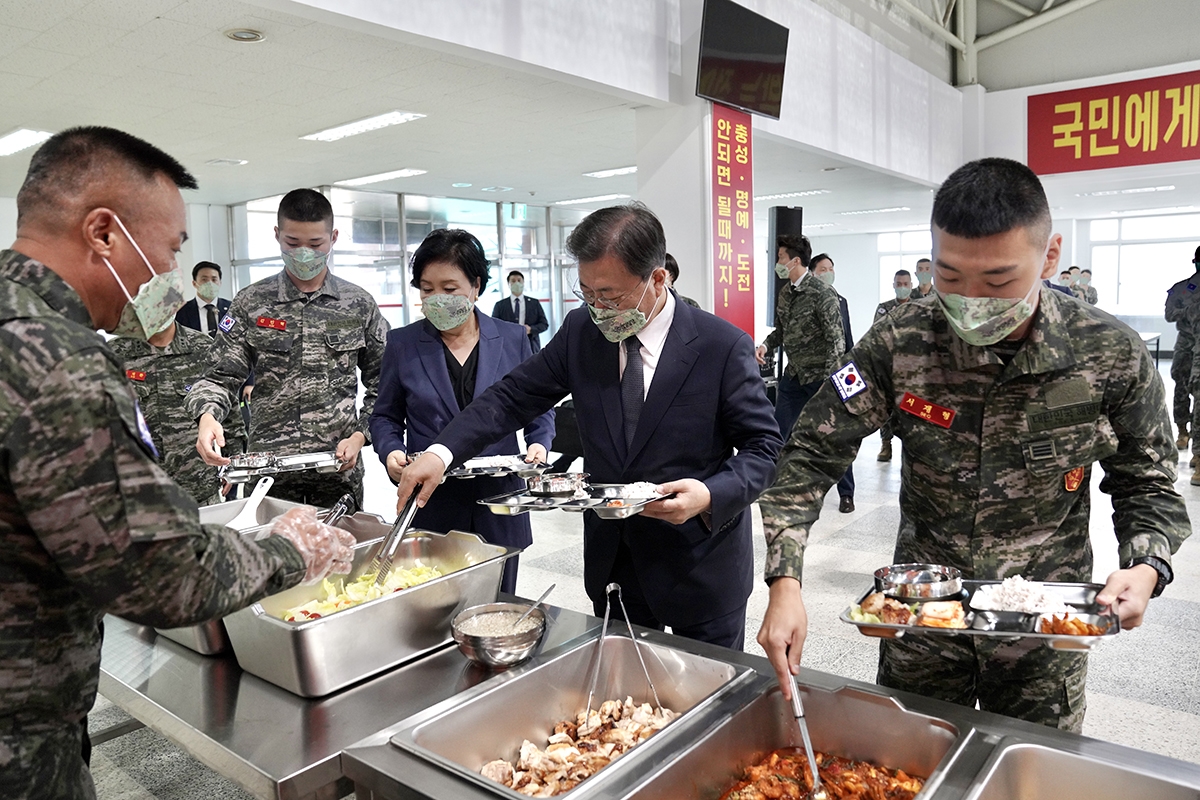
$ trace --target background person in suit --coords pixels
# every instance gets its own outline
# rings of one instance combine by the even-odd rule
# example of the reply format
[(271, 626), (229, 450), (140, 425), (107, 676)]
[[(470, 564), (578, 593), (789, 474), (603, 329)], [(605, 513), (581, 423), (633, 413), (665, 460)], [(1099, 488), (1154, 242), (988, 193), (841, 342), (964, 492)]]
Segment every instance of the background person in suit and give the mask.
[(524, 326), (531, 345), (532, 352), (537, 352), (541, 349), (540, 334), (548, 329), (549, 323), (539, 301), (534, 298), (524, 296), (524, 275), (518, 271), (511, 271), (507, 277), (511, 296), (497, 302), (494, 306), (492, 316), (497, 319)]
[(192, 271), (192, 284), (196, 293), (194, 300), (186, 302), (176, 314), (176, 321), (180, 324), (215, 338), (219, 322), (231, 305), (231, 300), (218, 297), (222, 280), (222, 270), (218, 264), (208, 261), (200, 261), (195, 264)]
[(603, 611), (607, 583), (619, 582), (631, 622), (659, 629), (669, 625), (675, 634), (739, 649), (743, 645), (746, 603), (754, 581), (750, 505), (771, 480), (782, 441), (756, 365), (752, 339), (724, 320), (685, 305), (666, 287), (665, 236), (659, 220), (642, 204), (605, 208), (586, 217), (568, 238), (567, 249), (579, 261), (578, 295), (587, 306), (572, 311), (544, 350), (518, 366), (465, 409), (443, 430), (429, 450), (404, 472), (398, 493), (406, 497), (419, 482), (424, 500), (432, 495), (448, 465), (461, 463), (506, 432), (526, 424), (570, 393), (574, 398), (586, 466), (594, 483), (653, 482), (676, 497), (652, 503), (639, 515), (623, 520), (602, 520), (589, 511), (584, 514), (584, 584), (598, 614)]
[[(837, 484), (839, 496), (839, 513), (851, 513), (855, 510), (854, 497), (855, 482), (853, 472), (852, 463)], [(832, 288), (835, 278), (834, 263), (832, 257), (825, 252), (813, 257), (810, 263), (813, 274)], [(844, 337), (844, 352), (849, 353), (853, 345), (853, 340), (848, 309), (848, 303), (845, 297), (837, 293)]]
[[(526, 332), (521, 326), (492, 319), (473, 306), (488, 281), (488, 260), (477, 238), (463, 230), (434, 230), (419, 247), (412, 259), (412, 285), (420, 290), (425, 319), (389, 332), (383, 357), (379, 393), (369, 424), (375, 449), (393, 481), (399, 481), (409, 463), (408, 454), (425, 450), (448, 422), (483, 391), (532, 354)], [(415, 515), (414, 526), (438, 532), (461, 530), (477, 533), (490, 543), (526, 547), (533, 542), (528, 515), (497, 516), (475, 501), (525, 487), (523, 480), (513, 475), (495, 478), (452, 479)], [(544, 461), (555, 430), (552, 410), (537, 417), (524, 427), (528, 461)], [(483, 455), (508, 455), (521, 453), (514, 430), (507, 430), (483, 451)], [(507, 560), (501, 589), (509, 593), (516, 591), (517, 556)]]

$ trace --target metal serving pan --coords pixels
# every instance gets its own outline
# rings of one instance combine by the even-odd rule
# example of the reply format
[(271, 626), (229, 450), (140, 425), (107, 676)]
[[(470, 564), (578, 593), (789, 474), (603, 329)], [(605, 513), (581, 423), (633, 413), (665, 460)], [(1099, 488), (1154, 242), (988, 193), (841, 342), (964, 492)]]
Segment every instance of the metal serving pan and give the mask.
[[(1026, 638), (1039, 639), (1052, 648), (1066, 650), (1091, 650), (1120, 632), (1120, 622), (1118, 616), (1110, 611), (1104, 613), (1095, 598), (1103, 588), (1102, 584), (1039, 582), (1042, 587), (1060, 596), (1063, 602), (1072, 609), (1071, 615), (1105, 629), (1100, 636), (1083, 636), (1041, 633), (1038, 624), (1043, 615), (1012, 612), (976, 611), (971, 608), (970, 599), (981, 586), (1000, 584), (997, 580), (963, 580), (962, 584), (965, 597), (963, 604), (967, 629), (957, 629), (855, 621), (850, 616), (851, 608), (847, 608), (839, 617), (842, 622), (855, 625), (863, 635), (881, 638), (899, 638), (905, 635), (963, 635), (992, 638)], [(859, 596), (856, 601), (858, 605), (876, 589), (872, 588)]]
[[(158, 634), (202, 655), (214, 655), (226, 652), (230, 649), (230, 642), (225, 628), (221, 620), (212, 620), (206, 623), (171, 629), (156, 629)], [(247, 499), (233, 501), (199, 507), (199, 519), (202, 524), (224, 525), (233, 520), (246, 505)], [(253, 535), (273, 519), (300, 504), (269, 497), (263, 498), (257, 510), (255, 525), (239, 530), (242, 535)]]
[[(514, 455), (512, 464), (501, 466), (488, 466), (480, 465), (481, 459), (469, 459), (461, 466), (450, 470), (445, 473), (445, 478), (454, 478), (467, 479), (478, 477), (500, 477), (514, 474), (523, 478), (540, 475), (550, 467), (546, 462), (527, 463), (523, 461), (523, 456)], [(423, 452), (410, 454), (410, 462), (420, 456)]]
[[(462, 609), (496, 600), (505, 560), (521, 549), (488, 544), (475, 534), (456, 532), (441, 534), (415, 531), (401, 543), (393, 560), (397, 567), (411, 566), (418, 558), (425, 565), (438, 567), (445, 575), (432, 581), (317, 619), (304, 622), (286, 622), (279, 618), (285, 610), (321, 596), (320, 585), (298, 586), (265, 599), (224, 619), (236, 658), (242, 669), (299, 696), (320, 697), (451, 643), (451, 621)], [(344, 524), (358, 538), (351, 575), (356, 578), (369, 564), (391, 527), (380, 518), (369, 514), (357, 514), (354, 529)]]
[[(931, 797), (963, 738), (951, 722), (909, 711), (897, 699), (846, 685), (834, 691), (808, 686), (800, 687), (813, 746), (816, 751), (870, 762), (926, 779), (925, 787), (917, 797)], [(631, 796), (643, 800), (674, 800), (678, 798), (716, 800), (742, 778), (745, 768), (761, 762), (772, 750), (803, 746), (790, 704), (772, 680), (763, 694), (733, 714), (652, 775)]]
[[(500, 515), (517, 515), (529, 512), (557, 509), (574, 512), (593, 511), (602, 519), (623, 519), (639, 513), (651, 502), (670, 498), (675, 495), (624, 498), (620, 496), (623, 484), (592, 484), (584, 489), (588, 494), (587, 498), (575, 499), (571, 496), (547, 496), (535, 495), (526, 490), (508, 493), (477, 501), (494, 513)], [(608, 504), (619, 500), (622, 505), (616, 506)]]
[(220, 469), (219, 474), (225, 480), (231, 483), (244, 483), (264, 475), (273, 475), (284, 472), (311, 470), (321, 473), (338, 472), (343, 464), (338, 460), (334, 451), (317, 452), (277, 456), (269, 454), (252, 454), (253, 460), (247, 459), (246, 463), (259, 466), (238, 466), (237, 456), (233, 457), (231, 464)]
[[(407, 719), (390, 739), (395, 745), (505, 798), (522, 798), (520, 794), (479, 774), (481, 766), (495, 759), (517, 760), (523, 739), (544, 747), (557, 721), (574, 720), (587, 704), (587, 689), (598, 640), (592, 640), (545, 662), (501, 675)], [(684, 715), (563, 796), (582, 798), (604, 791), (606, 797), (623, 796), (621, 787), (635, 784), (660, 759), (685, 740), (691, 726), (685, 724), (726, 693), (756, 678), (751, 668), (721, 662), (658, 643), (641, 641), (642, 656), (663, 705)], [(635, 702), (653, 702), (633, 641), (617, 633), (605, 637), (597, 693), (598, 701), (632, 696)]]

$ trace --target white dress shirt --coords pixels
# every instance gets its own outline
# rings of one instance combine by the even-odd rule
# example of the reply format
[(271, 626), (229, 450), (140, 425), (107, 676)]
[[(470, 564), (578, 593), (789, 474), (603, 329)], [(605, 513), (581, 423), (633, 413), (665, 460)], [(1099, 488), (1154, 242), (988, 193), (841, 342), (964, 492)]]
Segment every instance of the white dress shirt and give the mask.
[(200, 331), (207, 334), (211, 332), (208, 326), (208, 320), (207, 309), (208, 305), (212, 305), (214, 312), (217, 314), (218, 322), (221, 316), (215, 300), (211, 304), (205, 303), (198, 295), (194, 300), (198, 308), (198, 314), (200, 327)]
[[(635, 336), (639, 339), (643, 373), (643, 400), (647, 396), (656, 370), (657, 362), (662, 352), (675, 312), (675, 297), (667, 290), (665, 304), (661, 312), (657, 315)], [(623, 377), (627, 359), (627, 355), (623, 342), (619, 350), (619, 376)]]
[(513, 295), (512, 300), (514, 313), (517, 315), (517, 323), (521, 325), (525, 325), (525, 304), (522, 297)]

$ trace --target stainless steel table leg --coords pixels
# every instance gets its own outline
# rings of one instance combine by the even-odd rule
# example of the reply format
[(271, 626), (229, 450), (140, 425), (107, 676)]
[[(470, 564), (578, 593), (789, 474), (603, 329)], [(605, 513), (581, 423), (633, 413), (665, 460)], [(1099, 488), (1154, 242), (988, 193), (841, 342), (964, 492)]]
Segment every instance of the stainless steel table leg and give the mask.
[(144, 723), (137, 719), (132, 718), (88, 735), (93, 746), (102, 744), (106, 742), (145, 727)]

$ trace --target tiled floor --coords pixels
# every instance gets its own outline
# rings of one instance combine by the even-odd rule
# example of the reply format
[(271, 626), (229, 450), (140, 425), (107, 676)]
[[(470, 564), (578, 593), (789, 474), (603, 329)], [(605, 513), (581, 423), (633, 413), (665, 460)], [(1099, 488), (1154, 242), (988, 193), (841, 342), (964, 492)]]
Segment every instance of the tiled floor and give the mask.
[[(1174, 560), (1175, 582), (1151, 605), (1143, 628), (1121, 634), (1090, 656), (1086, 735), (1200, 763), (1200, 541), (1186, 543)], [(899, 451), (892, 463), (877, 463), (878, 436), (865, 440), (855, 465), (857, 510), (850, 514), (838, 514), (836, 491), (827, 500), (824, 513), (813, 529), (806, 560), (805, 596), (811, 625), (803, 659), (805, 666), (860, 680), (874, 680), (877, 644), (836, 619), (842, 610), (869, 581), (872, 570), (890, 561), (898, 521)], [(193, 798), (247, 798), (245, 794), (151, 731), (142, 730), (97, 747), (92, 761), (101, 800), (159, 800)], [(592, 607), (582, 588), (581, 517), (572, 514), (548, 512), (533, 515), (535, 544), (522, 556), (518, 590), (525, 597), (536, 597), (551, 582), (557, 583), (552, 603), (588, 613)], [(1095, 579), (1102, 581), (1117, 565), (1109, 501), (1097, 488), (1102, 472), (1097, 468), (1093, 478), (1092, 539), (1095, 552)], [(368, 460), (367, 508), (389, 518), (394, 516), (395, 492), (372, 455)], [(1200, 487), (1189, 486), (1190, 471), (1183, 456), (1177, 488), (1187, 500), (1192, 519), (1200, 518)], [(748, 639), (756, 633), (766, 606), (766, 587), (758, 584), (749, 602)], [(95, 728), (123, 719), (123, 713), (101, 699), (91, 717)], [(756, 564), (761, 572), (763, 549), (760, 521), (755, 507)], [(1170, 397), (1170, 382), (1165, 362), (1161, 369)], [(757, 645), (749, 642), (747, 650), (761, 654)]]

